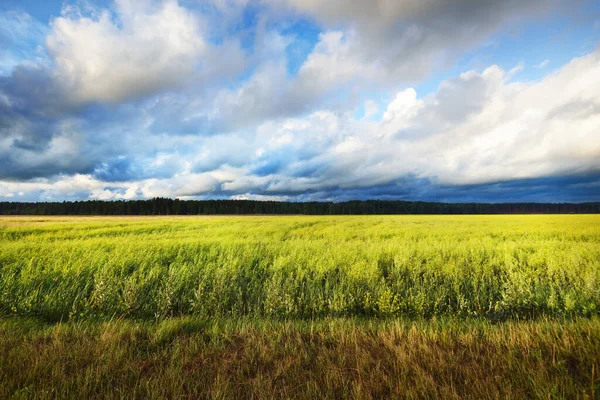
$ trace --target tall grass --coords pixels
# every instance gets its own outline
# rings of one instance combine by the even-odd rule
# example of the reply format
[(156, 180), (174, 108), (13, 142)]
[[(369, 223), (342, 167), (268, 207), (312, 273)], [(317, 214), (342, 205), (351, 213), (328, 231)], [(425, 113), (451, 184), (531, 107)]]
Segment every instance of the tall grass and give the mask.
[(282, 321), (240, 318), (232, 319), (200, 319), (189, 317), (154, 322), (148, 321), (72, 322), (48, 325), (22, 317), (0, 319), (0, 398), (146, 399), (181, 398), (254, 399), (292, 398), (297, 399), (331, 398), (378, 399), (384, 398), (511, 399), (551, 398), (592, 399), (600, 395), (600, 320), (596, 318), (567, 321), (545, 320), (493, 324), (486, 320), (431, 319), (426, 321), (333, 319)]
[(594, 215), (530, 216), (370, 216), (312, 217), (84, 218), (0, 217), (0, 314), (34, 316), (50, 321), (121, 317), (150, 319), (190, 315), (202, 317), (238, 317), (242, 316), (310, 319), (335, 316), (399, 316), (409, 318), (430, 318), (435, 316), (474, 317), (496, 320), (519, 318), (592, 316), (600, 313), (600, 216)]

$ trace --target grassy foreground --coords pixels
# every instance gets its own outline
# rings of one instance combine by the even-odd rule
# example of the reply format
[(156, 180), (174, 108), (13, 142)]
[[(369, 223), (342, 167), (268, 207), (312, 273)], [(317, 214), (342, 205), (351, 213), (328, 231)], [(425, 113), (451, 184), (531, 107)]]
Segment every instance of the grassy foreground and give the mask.
[(301, 399), (328, 398), (470, 398), (474, 399), (495, 398), (597, 398), (600, 394), (600, 322), (597, 318), (568, 321), (505, 322), (495, 326), (482, 320), (377, 321), (373, 320), (327, 319), (316, 321), (277, 322), (272, 320), (201, 320), (187, 317), (167, 320), (159, 323), (124, 321), (97, 323), (67, 323), (48, 325), (29, 319), (5, 319), (0, 325), (0, 398), (228, 398), (297, 398)]
[(424, 216), (83, 218), (63, 217), (0, 217), (0, 398), (378, 398), (600, 398), (600, 216), (594, 215), (524, 216)]

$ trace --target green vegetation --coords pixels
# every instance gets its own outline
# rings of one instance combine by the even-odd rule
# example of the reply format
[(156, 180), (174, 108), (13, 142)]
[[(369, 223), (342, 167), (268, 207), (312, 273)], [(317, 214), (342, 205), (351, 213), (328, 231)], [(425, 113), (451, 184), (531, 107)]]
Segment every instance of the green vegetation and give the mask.
[(600, 215), (577, 216), (406, 216), (191, 218), (87, 218), (7, 218), (1, 219), (0, 244), (0, 309), (1, 313), (38, 317), (50, 321), (99, 317), (160, 318), (185, 315), (231, 317), (239, 316), (313, 318), (328, 316), (389, 316), (414, 318), (438, 316), (483, 317), (492, 320), (535, 317), (540, 315), (564, 317), (598, 315), (600, 307)]
[(0, 398), (187, 397), (237, 398), (396, 397), (497, 398), (593, 398), (600, 395), (600, 215), (518, 216), (120, 217), (0, 217)]
[(0, 215), (172, 215), (326, 215), (427, 214), (589, 214), (600, 213), (600, 202), (578, 203), (451, 203), (378, 200), (335, 202), (291, 202), (240, 200), (184, 200), (164, 198), (154, 198), (145, 200), (111, 201), (92, 200), (69, 202), (36, 202), (32, 203), (14, 202), (0, 202)]

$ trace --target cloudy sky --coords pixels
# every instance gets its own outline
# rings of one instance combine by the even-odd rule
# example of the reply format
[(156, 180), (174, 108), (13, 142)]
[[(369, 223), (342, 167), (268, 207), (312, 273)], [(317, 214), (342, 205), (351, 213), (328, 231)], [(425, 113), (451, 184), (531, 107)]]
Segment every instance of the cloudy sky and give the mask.
[(229, 198), (301, 200), (398, 199), (402, 200), (469, 201), (600, 201), (600, 3), (596, 1), (508, 0), (40, 0), (0, 0), (0, 201), (39, 201), (173, 197), (184, 199)]

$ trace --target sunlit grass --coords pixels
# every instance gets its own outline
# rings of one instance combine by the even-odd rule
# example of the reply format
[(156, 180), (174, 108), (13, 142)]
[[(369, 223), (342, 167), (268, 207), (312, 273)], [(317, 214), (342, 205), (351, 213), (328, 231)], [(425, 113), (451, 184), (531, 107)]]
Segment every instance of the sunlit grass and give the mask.
[(148, 319), (190, 315), (205, 317), (228, 317), (245, 316), (310, 319), (333, 316), (429, 318), (435, 316), (474, 317), (491, 319), (592, 316), (600, 312), (600, 216), (592, 215), (528, 216), (361, 216), (325, 217), (114, 217), (110, 218), (34, 217), (0, 217), (0, 312), (6, 315), (34, 316), (50, 321), (96, 318), (129, 317)]
[(0, 398), (357, 398), (596, 398), (600, 391), (600, 215), (518, 216), (183, 217), (0, 217)]

